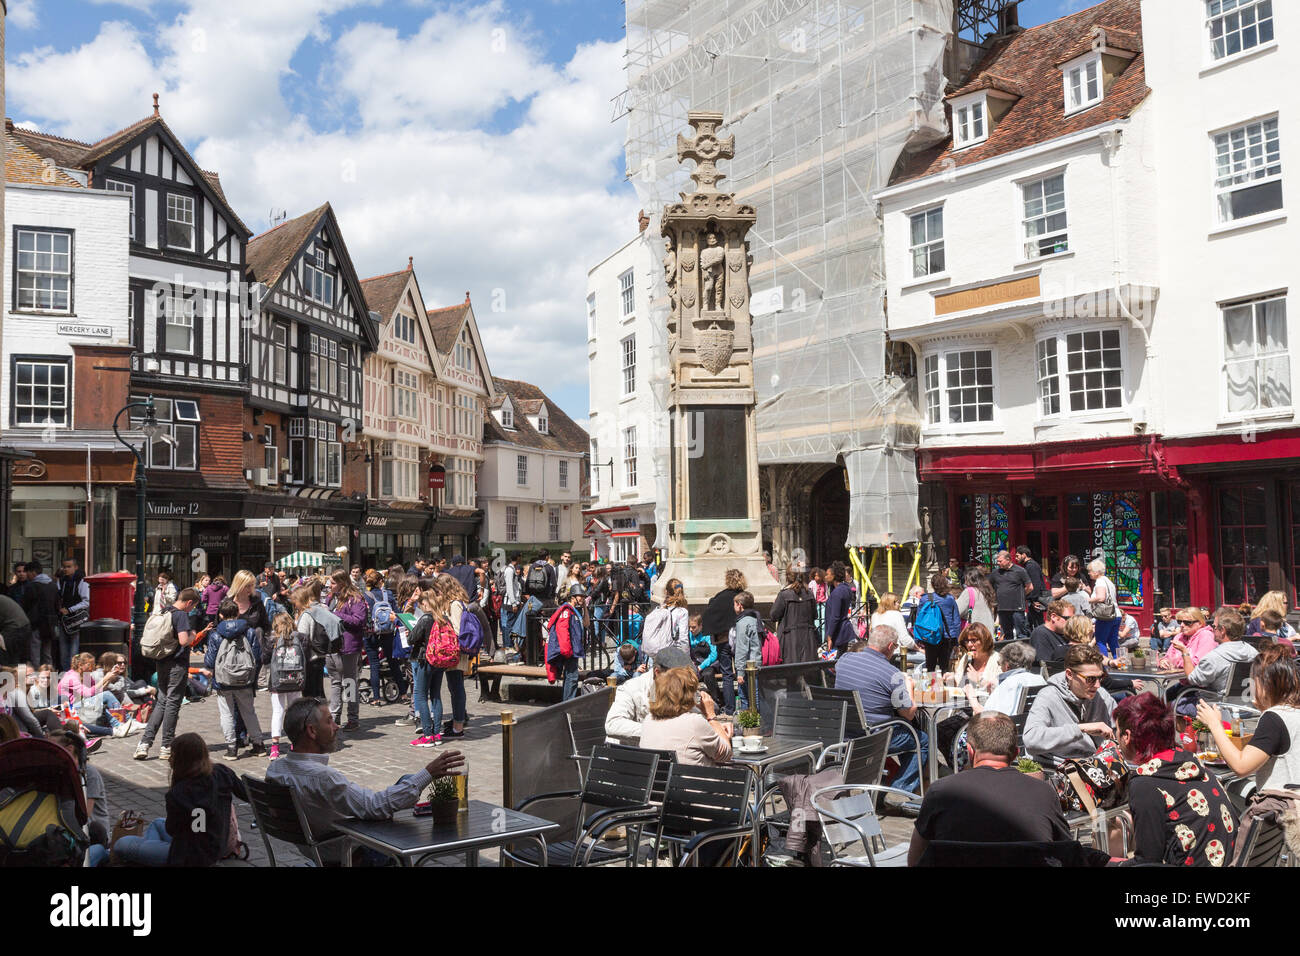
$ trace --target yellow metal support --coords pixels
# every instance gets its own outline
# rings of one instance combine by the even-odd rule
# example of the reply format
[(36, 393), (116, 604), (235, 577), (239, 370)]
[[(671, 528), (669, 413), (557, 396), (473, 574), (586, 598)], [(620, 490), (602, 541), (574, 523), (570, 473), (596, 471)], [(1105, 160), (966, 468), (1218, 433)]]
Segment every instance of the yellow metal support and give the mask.
[(920, 584), (919, 575), (919, 566), (921, 558), (921, 549), (919, 544), (914, 547), (914, 559), (902, 597), (906, 599), (910, 592), (914, 584)]
[(849, 549), (850, 562), (853, 566), (855, 579), (859, 582), (859, 593), (864, 595), (868, 590), (878, 598), (879, 594), (874, 587), (871, 577), (874, 571), (877, 558), (877, 552), (873, 550), (869, 569), (864, 569), (858, 553), (859, 549), (855, 547)]
[(887, 578), (887, 588), (889, 592), (894, 592), (893, 559), (893, 544), (886, 546)]

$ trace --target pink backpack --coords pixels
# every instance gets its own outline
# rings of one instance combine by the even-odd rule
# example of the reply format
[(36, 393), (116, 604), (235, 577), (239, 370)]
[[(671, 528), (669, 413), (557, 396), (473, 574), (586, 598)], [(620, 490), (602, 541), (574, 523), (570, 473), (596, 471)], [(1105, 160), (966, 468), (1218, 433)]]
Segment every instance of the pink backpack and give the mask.
[(762, 644), (761, 651), (761, 665), (765, 667), (781, 664), (781, 654), (779, 641), (774, 631), (768, 630)]

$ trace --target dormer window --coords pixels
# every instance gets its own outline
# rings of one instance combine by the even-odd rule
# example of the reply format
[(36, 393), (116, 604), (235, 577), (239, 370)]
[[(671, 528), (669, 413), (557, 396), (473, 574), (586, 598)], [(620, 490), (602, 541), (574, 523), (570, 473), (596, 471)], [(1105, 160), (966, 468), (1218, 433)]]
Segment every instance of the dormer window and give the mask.
[(1089, 108), (1101, 102), (1104, 94), (1102, 74), (1101, 53), (1092, 53), (1062, 65), (1064, 88), (1065, 114), (1069, 115)]
[(955, 148), (960, 149), (983, 142), (988, 138), (988, 119), (986, 97), (981, 93), (966, 99), (956, 101), (952, 104)]
[(502, 424), (505, 429), (514, 429), (513, 412), (512, 406), (507, 401), (502, 408)]
[(549, 433), (548, 430), (549, 429), (547, 413), (544, 407), (539, 411), (537, 427), (537, 430), (540, 434), (545, 435)]

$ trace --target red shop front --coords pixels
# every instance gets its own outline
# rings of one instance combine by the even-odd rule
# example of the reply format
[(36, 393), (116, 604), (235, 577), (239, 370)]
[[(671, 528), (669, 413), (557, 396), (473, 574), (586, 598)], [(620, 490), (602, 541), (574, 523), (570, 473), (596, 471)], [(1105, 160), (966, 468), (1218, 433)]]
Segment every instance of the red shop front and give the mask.
[(1296, 606), (1300, 545), (1300, 431), (1262, 433), (1165, 441), (1155, 435), (1024, 446), (924, 449), (920, 457), (920, 480), (941, 483), (947, 495), (947, 553), (963, 563), (992, 562), (997, 550), (1027, 544), (1048, 575), (1056, 573), (1061, 558), (1072, 553), (1085, 561), (1102, 554), (1124, 604), (1147, 629), (1158, 607), (1254, 602), (1267, 590), (1284, 590), (1292, 609)]

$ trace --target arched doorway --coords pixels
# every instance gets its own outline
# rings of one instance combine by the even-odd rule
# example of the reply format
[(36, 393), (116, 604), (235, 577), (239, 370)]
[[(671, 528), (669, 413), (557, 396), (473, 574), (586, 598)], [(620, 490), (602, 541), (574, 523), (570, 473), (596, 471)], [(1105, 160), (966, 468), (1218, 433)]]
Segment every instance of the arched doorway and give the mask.
[(809, 560), (811, 565), (824, 568), (832, 561), (846, 559), (846, 542), (849, 523), (849, 493), (846, 484), (846, 473), (842, 465), (836, 465), (820, 478), (813, 487), (809, 499), (809, 524), (811, 531), (811, 546)]

